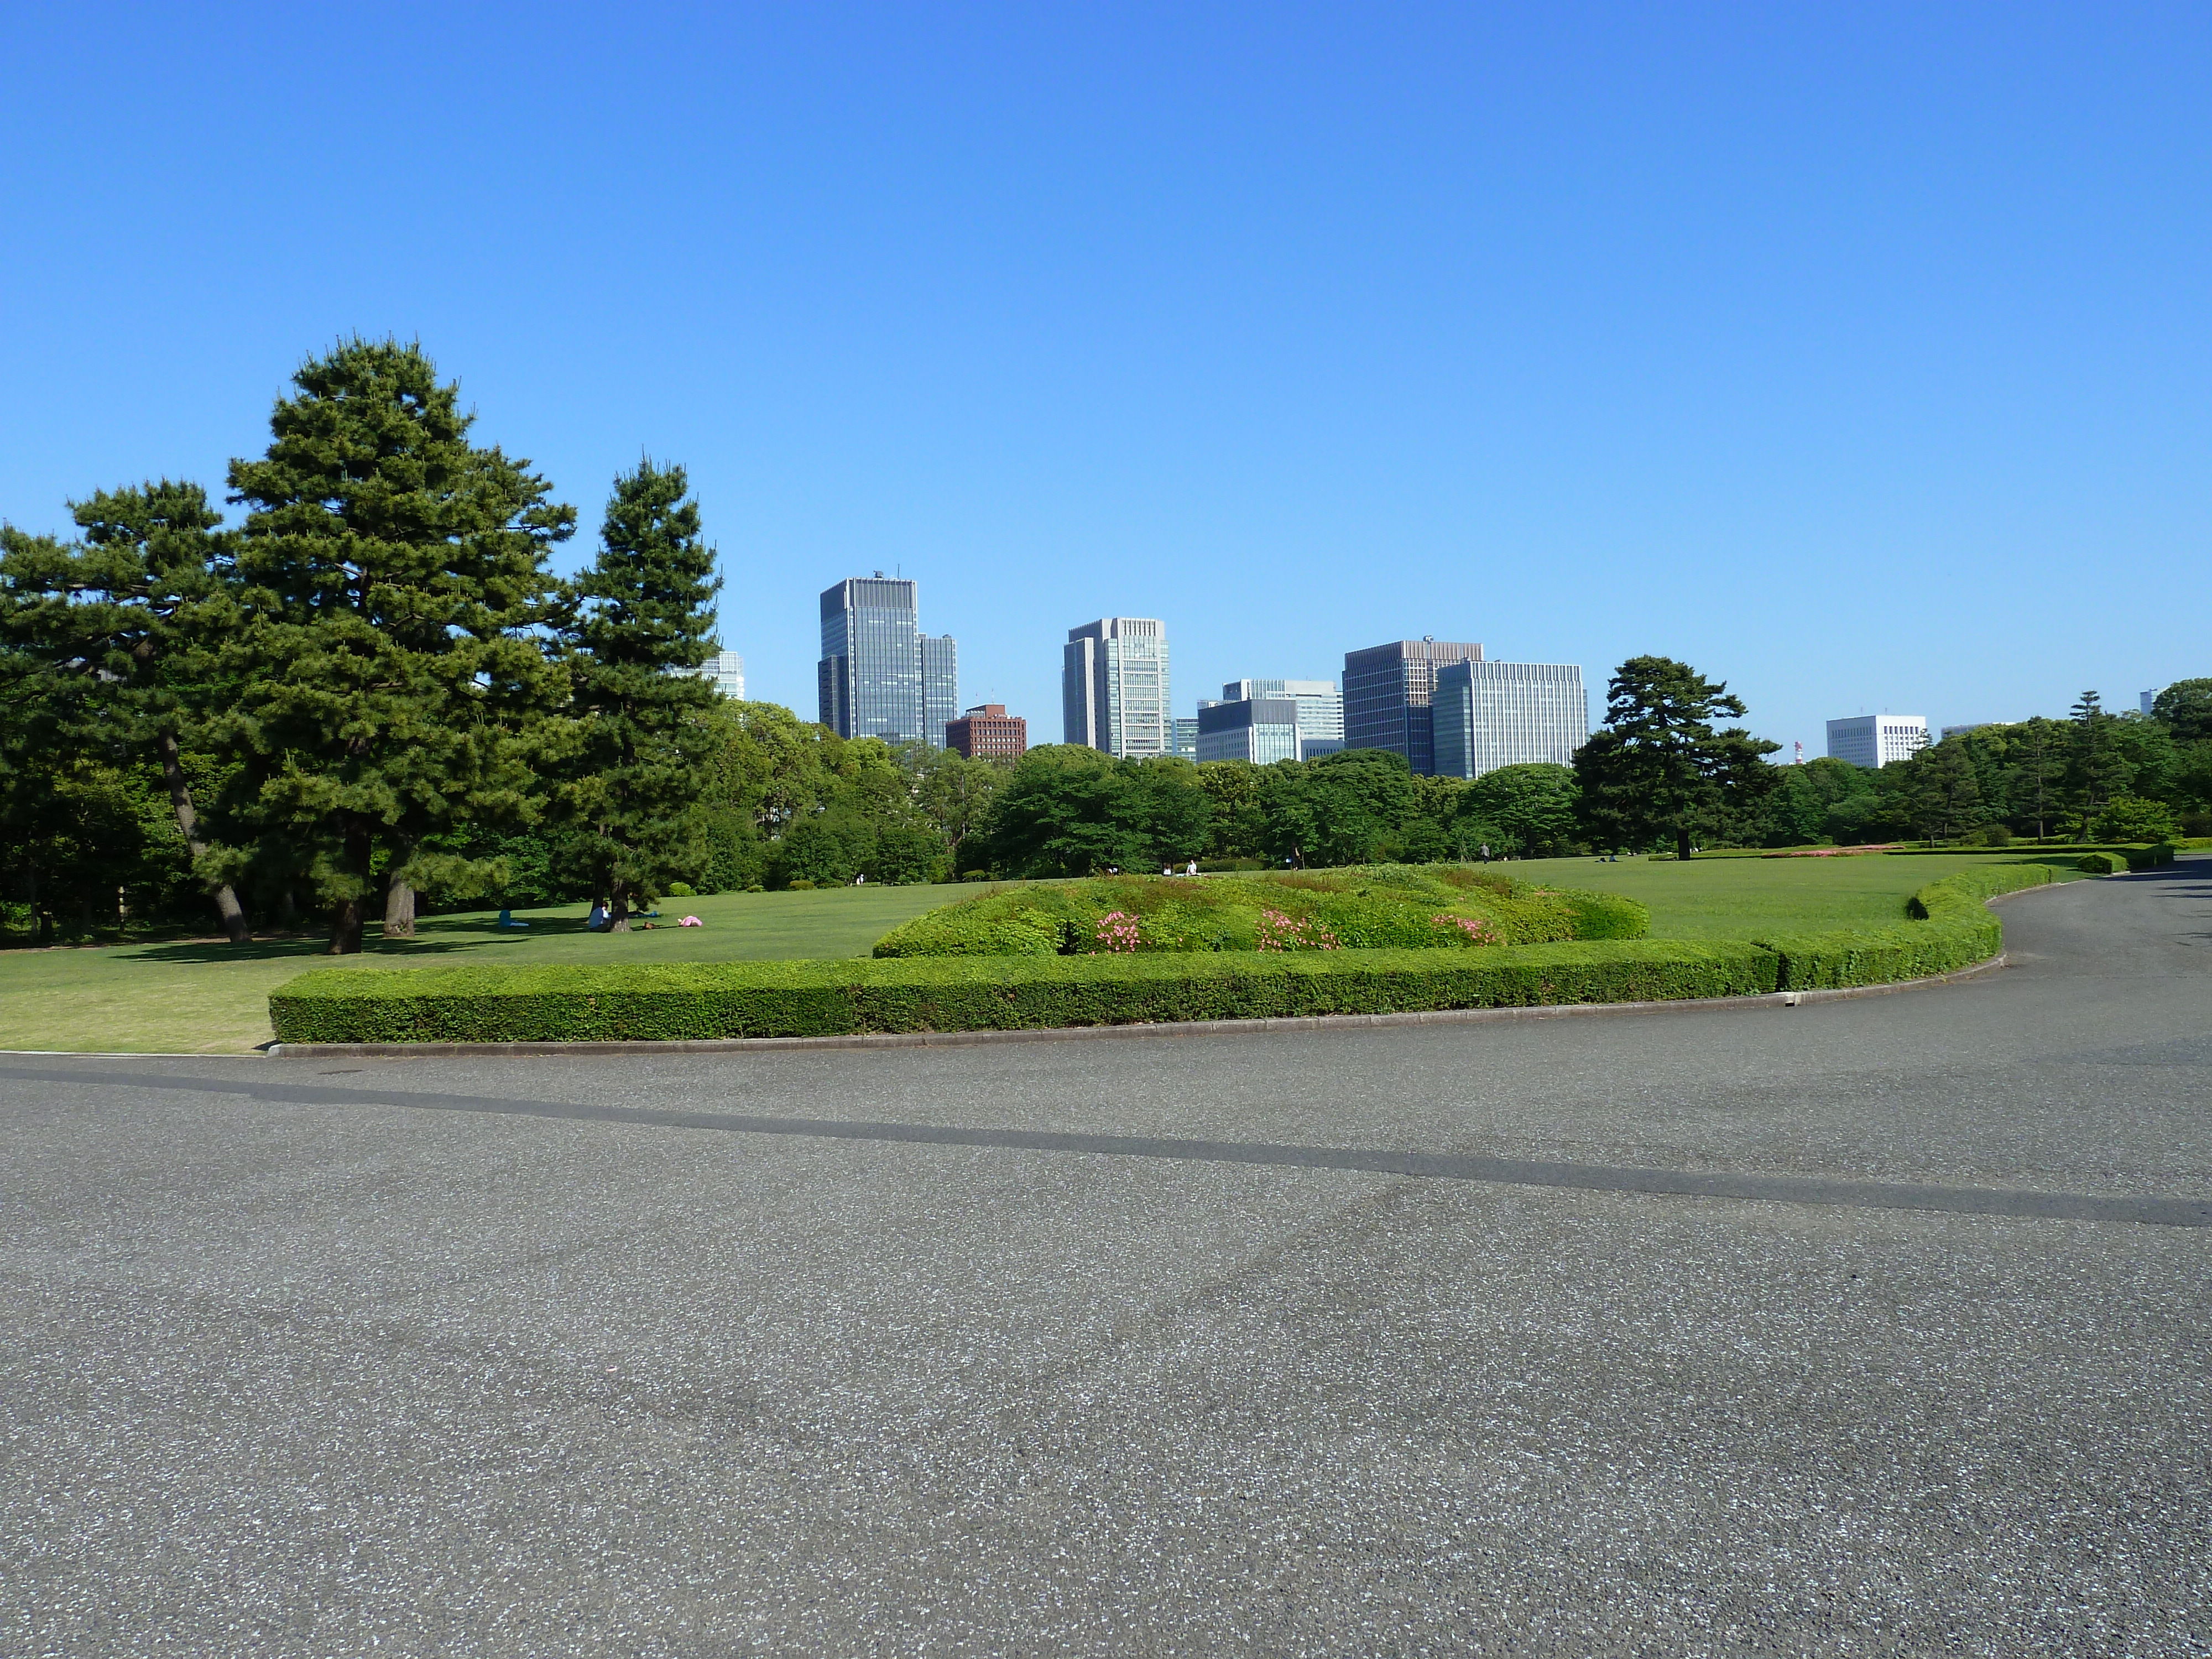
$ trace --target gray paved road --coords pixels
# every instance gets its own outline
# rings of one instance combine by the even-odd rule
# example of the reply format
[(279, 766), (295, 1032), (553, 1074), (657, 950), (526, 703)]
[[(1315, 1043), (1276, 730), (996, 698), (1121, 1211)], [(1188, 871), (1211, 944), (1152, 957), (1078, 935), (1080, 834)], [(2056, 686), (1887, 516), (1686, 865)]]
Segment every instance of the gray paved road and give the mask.
[[(1799, 1008), (1382, 1031), (635, 1060), (0, 1060), (0, 1653), (579, 1653), (2198, 1654), (2212, 1650), (2212, 864), (2009, 902), (2015, 968), (1942, 990)], [(1951, 1198), (1889, 1208), (1896, 1188)]]

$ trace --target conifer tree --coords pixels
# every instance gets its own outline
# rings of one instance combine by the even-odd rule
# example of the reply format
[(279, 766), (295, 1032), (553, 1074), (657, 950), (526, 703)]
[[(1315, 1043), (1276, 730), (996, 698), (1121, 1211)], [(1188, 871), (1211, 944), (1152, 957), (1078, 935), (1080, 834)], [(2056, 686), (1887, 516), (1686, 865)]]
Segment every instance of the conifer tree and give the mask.
[(1680, 661), (1648, 655), (1625, 661), (1609, 683), (1606, 724), (1573, 757), (1581, 816), (1598, 845), (1640, 848), (1663, 836), (1674, 841), (1678, 860), (1690, 858), (1693, 835), (1751, 814), (1779, 780), (1764, 759), (1779, 745), (1752, 736), (1741, 726), (1715, 732), (1711, 722), (1717, 715), (1744, 716), (1742, 700)]
[(358, 951), (383, 857), (387, 938), (413, 934), (415, 888), (429, 875), (459, 880), (488, 873), (426, 850), (425, 842), (458, 825), (494, 826), (529, 816), (532, 745), (562, 696), (563, 679), (536, 632), (554, 616), (548, 549), (573, 532), (574, 515), (523, 462), (468, 442), (472, 419), (417, 344), (355, 338), (304, 364), (271, 415), (272, 441), (264, 459), (232, 462), (233, 498), (250, 506), (235, 553), (243, 625), (228, 658), (240, 681), (238, 702), (222, 730), (231, 750), (246, 763), (239, 812), (298, 850), (330, 912), (332, 952)]
[[(222, 693), (214, 648), (235, 620), (220, 520), (200, 485), (166, 480), (97, 494), (70, 507), (85, 539), (73, 545), (0, 527), (0, 573), (4, 573), (4, 626), (10, 644), (41, 665), (46, 676), (78, 681), (61, 700), (73, 710), (75, 738), (150, 750), (158, 760), (178, 829), (198, 868), (206, 871), (210, 850), (184, 768), (183, 753)], [(248, 921), (229, 883), (217, 881), (210, 890), (221, 922), (232, 944), (248, 939)]]
[(576, 607), (568, 622), (575, 749), (562, 799), (570, 828), (563, 849), (574, 872), (607, 900), (611, 931), (628, 932), (633, 906), (669, 880), (696, 875), (706, 855), (702, 826), (693, 810), (708, 782), (708, 751), (715, 743), (702, 718), (717, 694), (696, 672), (714, 650), (715, 551), (702, 538), (700, 512), (681, 465), (658, 466), (648, 458), (615, 481), (596, 561), (571, 584)]

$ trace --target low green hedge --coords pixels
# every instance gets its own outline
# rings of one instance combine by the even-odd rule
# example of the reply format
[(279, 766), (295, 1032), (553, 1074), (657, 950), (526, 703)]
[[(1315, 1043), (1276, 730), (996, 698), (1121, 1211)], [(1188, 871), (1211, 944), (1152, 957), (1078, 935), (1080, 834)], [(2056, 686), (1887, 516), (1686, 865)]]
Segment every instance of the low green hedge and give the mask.
[(1955, 971), (1994, 956), (2002, 946), (2002, 922), (1985, 905), (1990, 897), (2051, 883), (2057, 873), (2050, 864), (2031, 862), (1977, 866), (1927, 884), (1908, 900), (1908, 920), (1890, 927), (1763, 938), (1757, 942), (1780, 957), (1777, 988), (1791, 990), (1894, 982)]
[(678, 1040), (1011, 1029), (1714, 997), (1775, 990), (1775, 957), (1753, 945), (1649, 940), (1588, 942), (1470, 950), (910, 958), (574, 967), (461, 966), (412, 969), (321, 969), (286, 984), (270, 1000), (280, 1042), (388, 1042)]
[(489, 964), (400, 969), (322, 968), (281, 987), (270, 999), (275, 1033), (283, 1043), (681, 1040), (992, 1030), (1692, 999), (1889, 982), (1950, 972), (1987, 959), (2002, 945), (2002, 926), (1985, 900), (2057, 878), (2049, 862), (1980, 866), (1923, 886), (1909, 902), (1909, 918), (1891, 927), (1733, 942), (1607, 939), (1480, 948), (912, 957), (690, 964), (513, 967)]

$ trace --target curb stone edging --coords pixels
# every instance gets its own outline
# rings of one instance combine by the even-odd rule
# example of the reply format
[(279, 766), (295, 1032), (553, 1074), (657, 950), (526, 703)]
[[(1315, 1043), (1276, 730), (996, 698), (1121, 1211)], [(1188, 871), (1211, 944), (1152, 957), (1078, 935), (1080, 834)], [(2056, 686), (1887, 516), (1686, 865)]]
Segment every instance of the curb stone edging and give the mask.
[(1949, 974), (1874, 985), (1715, 998), (1686, 998), (1629, 1003), (1584, 1003), (1400, 1012), (944, 1032), (868, 1033), (802, 1037), (482, 1043), (276, 1043), (264, 1052), (273, 1058), (429, 1057), (726, 1054), (961, 1046), (1097, 1039), (1316, 1031), (1690, 1012), (1713, 1009), (1782, 1009), (1821, 1001), (1893, 994), (1965, 981), (2002, 969), (2008, 958), (2002, 952), (1984, 962)]

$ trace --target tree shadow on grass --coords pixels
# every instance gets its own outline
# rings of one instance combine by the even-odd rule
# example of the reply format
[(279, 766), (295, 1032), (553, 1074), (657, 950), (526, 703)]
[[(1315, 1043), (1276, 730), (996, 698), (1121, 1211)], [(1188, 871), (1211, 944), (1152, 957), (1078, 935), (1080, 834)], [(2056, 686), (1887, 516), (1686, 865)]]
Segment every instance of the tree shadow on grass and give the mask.
[(482, 915), (418, 918), (416, 939), (385, 944), (379, 924), (367, 927), (360, 957), (334, 957), (330, 954), (325, 936), (259, 939), (241, 945), (204, 939), (147, 945), (121, 952), (125, 960), (169, 964), (210, 963), (293, 959), (341, 965), (373, 958), (382, 963), (441, 957), (464, 951), (486, 951), (546, 936), (586, 933), (582, 919), (532, 918), (529, 928), (501, 929)]

